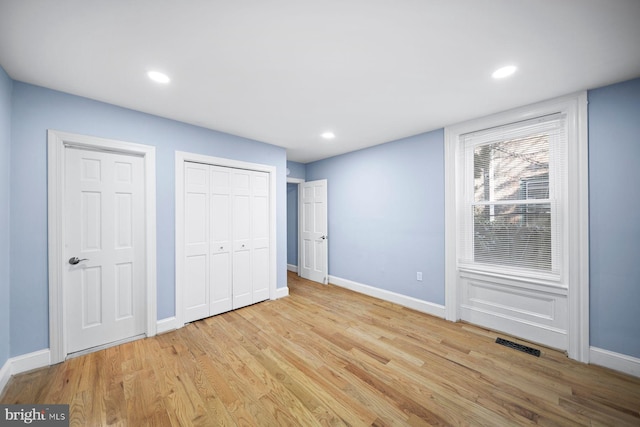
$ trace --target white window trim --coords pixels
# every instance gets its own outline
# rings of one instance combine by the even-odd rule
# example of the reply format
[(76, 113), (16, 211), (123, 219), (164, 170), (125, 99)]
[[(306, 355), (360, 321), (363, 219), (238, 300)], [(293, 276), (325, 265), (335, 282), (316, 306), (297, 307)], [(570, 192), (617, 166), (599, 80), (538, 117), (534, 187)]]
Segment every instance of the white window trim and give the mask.
[(568, 221), (564, 231), (567, 235), (569, 251), (565, 251), (564, 263), (568, 277), (568, 308), (569, 312), (568, 341), (568, 354), (570, 358), (587, 363), (589, 359), (589, 245), (588, 222), (588, 165), (587, 96), (586, 91), (570, 95), (473, 120), (445, 128), (445, 315), (447, 320), (456, 321), (460, 319), (456, 253), (458, 244), (457, 213), (456, 207), (463, 188), (462, 180), (458, 178), (459, 173), (458, 168), (460, 157), (460, 136), (467, 133), (560, 112), (566, 114), (568, 138)]

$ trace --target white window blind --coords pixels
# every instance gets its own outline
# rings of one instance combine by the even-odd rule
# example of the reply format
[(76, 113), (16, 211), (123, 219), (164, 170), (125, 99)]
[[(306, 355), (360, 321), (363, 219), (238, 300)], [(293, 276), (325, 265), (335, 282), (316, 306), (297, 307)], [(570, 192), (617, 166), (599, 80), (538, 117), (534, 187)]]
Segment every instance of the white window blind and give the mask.
[(512, 270), (524, 270), (559, 275), (561, 270), (562, 229), (561, 218), (562, 200), (565, 196), (566, 177), (566, 147), (567, 143), (565, 115), (556, 114), (466, 134), (460, 136), (463, 174), (463, 200), (458, 217), (460, 234), (458, 262), (460, 266), (475, 267), (495, 267)]

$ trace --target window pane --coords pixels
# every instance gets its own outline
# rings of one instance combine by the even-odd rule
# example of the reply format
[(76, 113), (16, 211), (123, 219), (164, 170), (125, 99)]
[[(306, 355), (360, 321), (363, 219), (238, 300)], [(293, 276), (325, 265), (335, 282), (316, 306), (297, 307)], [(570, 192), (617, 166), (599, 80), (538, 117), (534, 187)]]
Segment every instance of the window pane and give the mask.
[(474, 262), (550, 271), (552, 267), (551, 254), (551, 204), (537, 204), (515, 203), (511, 205), (485, 205), (473, 207), (474, 219)]
[(478, 146), (474, 148), (474, 201), (491, 201), (541, 199), (549, 199), (549, 139), (547, 135), (537, 135), (529, 137), (491, 143)]

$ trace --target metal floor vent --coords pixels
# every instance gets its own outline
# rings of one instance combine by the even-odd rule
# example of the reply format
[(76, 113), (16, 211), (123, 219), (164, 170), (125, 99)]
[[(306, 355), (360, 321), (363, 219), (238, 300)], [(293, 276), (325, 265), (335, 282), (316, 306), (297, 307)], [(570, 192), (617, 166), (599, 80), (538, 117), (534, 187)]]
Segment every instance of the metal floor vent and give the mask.
[(533, 355), (540, 358), (541, 351), (537, 349), (519, 344), (502, 338), (496, 338), (495, 342), (501, 345), (512, 348), (519, 351)]

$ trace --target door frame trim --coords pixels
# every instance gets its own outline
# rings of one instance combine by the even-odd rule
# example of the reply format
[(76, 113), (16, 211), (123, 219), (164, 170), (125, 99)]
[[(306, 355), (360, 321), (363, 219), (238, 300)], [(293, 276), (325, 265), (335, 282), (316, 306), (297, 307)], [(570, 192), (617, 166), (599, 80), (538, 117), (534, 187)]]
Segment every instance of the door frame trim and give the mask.
[[(296, 184), (297, 188), (297, 202), (296, 211), (297, 221), (298, 227), (296, 228), (297, 256), (296, 273), (299, 277), (301, 264), (300, 257), (300, 238), (301, 234), (299, 213), (300, 207), (300, 198), (299, 191), (300, 187), (299, 184), (305, 183), (305, 179), (299, 178), (295, 178), (287, 177), (287, 184)], [(287, 234), (289, 231), (287, 225)], [(287, 242), (289, 238), (287, 235)]]
[(64, 223), (65, 213), (65, 150), (70, 147), (140, 156), (143, 158), (144, 165), (145, 193), (144, 191), (145, 204), (146, 284), (145, 288), (146, 310), (145, 332), (147, 337), (155, 335), (157, 330), (156, 223), (156, 194), (155, 147), (151, 146), (59, 131), (49, 129), (47, 137), (48, 165), (48, 265), (49, 287), (49, 344), (52, 364), (64, 361), (67, 356), (67, 341), (64, 314), (64, 278), (65, 274), (64, 245), (65, 228)]
[(183, 285), (182, 280), (184, 269), (184, 232), (181, 226), (184, 222), (184, 162), (193, 162), (211, 165), (249, 170), (269, 173), (269, 216), (269, 243), (270, 247), (269, 256), (269, 299), (274, 300), (278, 298), (277, 291), (277, 246), (276, 225), (277, 221), (276, 212), (276, 174), (277, 168), (274, 166), (211, 156), (201, 154), (179, 151), (175, 151), (175, 310), (176, 328), (184, 327)]

